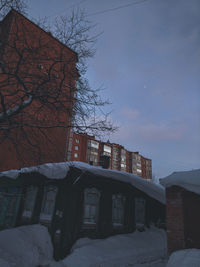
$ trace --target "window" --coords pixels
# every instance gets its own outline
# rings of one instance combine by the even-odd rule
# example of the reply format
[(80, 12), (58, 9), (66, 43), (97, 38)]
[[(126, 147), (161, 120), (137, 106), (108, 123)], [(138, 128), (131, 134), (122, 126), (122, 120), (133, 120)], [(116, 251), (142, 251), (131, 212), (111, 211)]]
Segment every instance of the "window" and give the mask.
[(21, 189), (16, 187), (8, 187), (10, 188), (0, 189), (0, 224), (1, 228), (8, 228), (13, 227), (15, 226), (15, 222), (19, 206), (19, 204), (21, 196)]
[(112, 222), (114, 226), (122, 226), (124, 222), (124, 211), (125, 197), (120, 194), (114, 194), (112, 197)]
[(77, 146), (75, 146), (75, 150), (77, 150), (78, 152), (79, 148), (78, 146)]
[(109, 156), (111, 153), (111, 147), (110, 146), (104, 145), (104, 152), (108, 153)]
[(42, 64), (38, 64), (38, 69), (42, 70), (44, 68)]
[(94, 188), (89, 189), (88, 187), (84, 192), (84, 208), (83, 223), (86, 224), (96, 224), (98, 219), (99, 202), (100, 194), (98, 190)]
[(124, 162), (126, 161), (126, 157), (125, 156), (121, 156), (121, 161)]
[(46, 187), (45, 185), (43, 198), (42, 205), (40, 216), (40, 220), (51, 221), (51, 219), (53, 214), (55, 203), (57, 191), (57, 187), (55, 186), (49, 185), (47, 186)]
[(53, 76), (56, 80), (57, 79), (59, 78), (59, 75), (56, 73), (54, 73)]
[(79, 139), (75, 139), (76, 144), (77, 143), (80, 143), (80, 140)]
[(78, 158), (78, 153), (74, 153), (74, 157), (77, 158)]
[(89, 140), (88, 143), (88, 147), (90, 147), (94, 148), (98, 150), (99, 146), (99, 143), (98, 142), (93, 140)]
[(135, 220), (136, 226), (143, 226), (145, 223), (145, 199), (141, 197), (137, 197), (136, 199), (135, 197)]
[(24, 209), (22, 216), (24, 217), (31, 218), (32, 216), (32, 214), (34, 209), (36, 197), (38, 189), (38, 188), (34, 186), (29, 186), (31, 187), (28, 187), (25, 194), (25, 198)]

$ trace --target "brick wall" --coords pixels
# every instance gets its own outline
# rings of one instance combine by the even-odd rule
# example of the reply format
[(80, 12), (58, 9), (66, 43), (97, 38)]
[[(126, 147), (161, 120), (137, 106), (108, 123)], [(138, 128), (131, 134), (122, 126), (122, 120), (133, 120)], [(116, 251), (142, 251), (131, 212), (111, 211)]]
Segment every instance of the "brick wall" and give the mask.
[[(9, 133), (9, 138), (4, 138), (8, 134), (0, 132), (0, 171), (51, 162), (59, 162), (65, 160), (66, 154), (67, 129), (65, 127), (70, 124), (73, 105), (73, 97), (77, 75), (76, 66), (77, 56), (73, 51), (61, 43), (50, 34), (44, 31), (29, 20), (17, 12), (11, 11), (0, 25), (2, 30), (6, 28), (9, 33), (7, 37), (2, 31), (1, 41), (3, 39), (5, 49), (0, 51), (1, 56), (6, 63), (7, 73), (15, 73), (16, 69), (25, 87), (41, 95), (47, 95), (42, 100), (35, 97), (31, 105), (26, 107), (22, 112), (15, 116), (13, 121), (23, 121), (25, 125), (29, 125), (29, 127), (20, 128), (20, 127), (13, 128), (12, 133)], [(0, 74), (0, 82), (1, 92), (6, 95), (6, 91), (11, 93), (5, 99), (8, 104), (6, 108), (12, 108), (20, 104), (22, 98), (26, 99), (26, 93), (22, 85), (13, 74), (12, 79), (6, 74)], [(47, 106), (42, 103), (50, 103), (51, 99), (47, 97), (52, 96), (60, 104), (59, 108), (52, 102)], [(35, 128), (31, 125), (39, 125), (41, 128)], [(44, 125), (50, 128), (42, 128)], [(60, 125), (56, 129), (54, 125)], [(10, 82), (6, 81), (10, 78)], [(0, 113), (2, 111), (0, 106)]]
[(184, 189), (181, 188), (176, 186), (172, 186), (172, 187), (166, 189), (166, 200), (167, 198), (166, 207), (166, 216), (167, 228), (168, 250), (169, 254), (170, 254), (174, 251), (184, 249), (185, 247), (185, 236), (184, 229), (185, 227), (184, 222), (184, 218), (183, 193)]

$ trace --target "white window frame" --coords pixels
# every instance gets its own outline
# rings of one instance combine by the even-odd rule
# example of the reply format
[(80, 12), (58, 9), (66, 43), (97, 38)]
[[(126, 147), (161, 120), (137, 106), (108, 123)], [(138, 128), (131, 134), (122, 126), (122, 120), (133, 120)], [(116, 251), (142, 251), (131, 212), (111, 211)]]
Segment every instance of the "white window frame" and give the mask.
[[(99, 209), (100, 191), (95, 188), (86, 188), (84, 191), (84, 198), (83, 217), (83, 224), (86, 225), (96, 225), (98, 221), (99, 213)], [(93, 195), (93, 200), (92, 198)]]
[[(51, 221), (53, 214), (55, 206), (56, 199), (58, 188), (57, 186), (53, 185), (47, 185), (44, 187), (44, 191), (42, 205), (40, 215), (40, 220), (43, 221)], [(52, 196), (50, 195), (51, 193), (52, 195)], [(52, 193), (53, 191), (53, 195)], [(50, 198), (51, 196), (51, 200)]]

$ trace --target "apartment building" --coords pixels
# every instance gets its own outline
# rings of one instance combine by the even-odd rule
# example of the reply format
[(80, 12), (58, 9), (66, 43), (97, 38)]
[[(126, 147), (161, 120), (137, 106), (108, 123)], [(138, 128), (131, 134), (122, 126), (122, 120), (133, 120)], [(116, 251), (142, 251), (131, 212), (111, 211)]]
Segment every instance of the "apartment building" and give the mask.
[(0, 23), (0, 78), (1, 98), (0, 111), (1, 115), (7, 112), (0, 135), (0, 171), (25, 167), (51, 162), (60, 162), (66, 160), (66, 145), (69, 135), (67, 126), (71, 124), (73, 105), (73, 99), (78, 75), (76, 64), (78, 59), (77, 54), (50, 34), (21, 14), (14, 10), (11, 10)]
[(152, 180), (152, 163), (151, 159), (146, 158), (139, 154), (139, 152), (131, 152), (127, 150), (120, 144), (110, 143), (110, 141), (104, 142), (99, 141), (101, 140), (96, 140), (94, 136), (87, 135), (86, 133), (73, 133), (71, 144), (71, 150), (69, 154), (68, 160), (75, 161), (80, 161), (88, 163), (95, 166), (103, 166), (105, 160), (109, 160), (107, 165), (109, 169), (117, 170), (132, 173), (148, 180)]
[(142, 173), (142, 165), (141, 154), (140, 156), (139, 152), (133, 152), (131, 153), (132, 159), (132, 173), (138, 176), (141, 176), (142, 178), (142, 174), (144, 174), (144, 178), (146, 174), (147, 173)]

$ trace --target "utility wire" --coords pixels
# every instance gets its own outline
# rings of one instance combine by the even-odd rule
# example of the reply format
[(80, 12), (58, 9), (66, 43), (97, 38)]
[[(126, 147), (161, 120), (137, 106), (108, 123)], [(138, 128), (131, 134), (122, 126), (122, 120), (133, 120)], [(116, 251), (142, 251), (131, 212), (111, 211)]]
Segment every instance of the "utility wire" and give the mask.
[[(74, 4), (67, 7), (65, 8), (68, 9), (74, 9), (72, 8), (77, 7), (81, 5), (87, 1), (89, 0), (82, 0)], [(46, 19), (53, 17), (60, 16), (62, 14), (67, 13), (64, 11), (60, 12), (57, 12), (51, 15), (45, 16), (45, 20)], [(35, 18), (29, 15), (29, 18), (33, 20), (34, 22), (35, 20)]]
[(150, 0), (141, 0), (131, 3), (127, 4), (112, 8), (107, 9), (100, 11), (99, 11), (92, 13), (91, 13), (86, 16), (93, 16), (106, 13), (118, 10), (124, 8), (135, 5), (143, 3), (148, 1)]
[(83, 0), (79, 1), (79, 2), (72, 5), (68, 7), (70, 9), (76, 6), (78, 6), (82, 4), (87, 1), (89, 0)]

